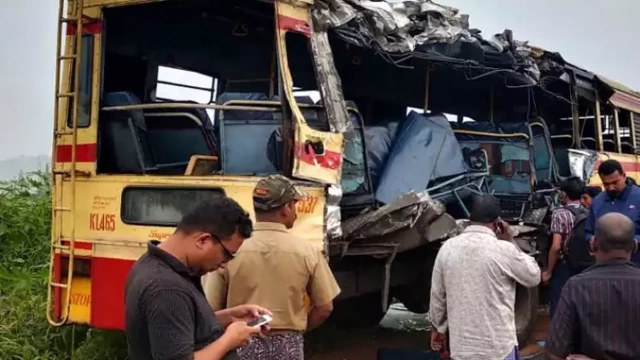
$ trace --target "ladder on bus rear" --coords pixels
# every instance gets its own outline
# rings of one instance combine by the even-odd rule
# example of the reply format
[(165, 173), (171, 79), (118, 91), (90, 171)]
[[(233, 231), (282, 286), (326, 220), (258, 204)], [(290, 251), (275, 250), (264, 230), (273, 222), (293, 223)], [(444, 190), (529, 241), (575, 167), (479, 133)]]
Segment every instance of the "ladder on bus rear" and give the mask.
[[(52, 194), (52, 237), (51, 241), (47, 303), (47, 319), (52, 326), (60, 326), (66, 324), (69, 318), (75, 247), (75, 216), (76, 172), (77, 126), (80, 106), (79, 95), (83, 28), (84, 0), (59, 0), (55, 82), (54, 123), (54, 140), (52, 155), (52, 186), (55, 190)], [(67, 138), (71, 136), (71, 164), (57, 164), (57, 143), (62, 138)], [(54, 273), (54, 262), (57, 253), (62, 254), (68, 254), (68, 260), (66, 281), (62, 281), (62, 276), (58, 280)], [(61, 68), (64, 64), (69, 64), (68, 69), (69, 73), (73, 72), (73, 84), (68, 84), (69, 90), (61, 90)], [(75, 30), (75, 37), (66, 54), (62, 53), (63, 28), (65, 24), (69, 30), (66, 34), (71, 34), (71, 30)], [(63, 212), (71, 215), (71, 222), (70, 235), (65, 245), (62, 240)], [(65, 100), (72, 113), (72, 127), (68, 129), (66, 117), (59, 114), (61, 100)], [(65, 184), (71, 188), (69, 205), (65, 207), (62, 200), (63, 184), (66, 178), (70, 180)], [(60, 310), (59, 316), (54, 316), (53, 312), (56, 307)], [(64, 13), (65, 3), (68, 3), (69, 9)], [(62, 261), (57, 265), (62, 267)], [(57, 269), (61, 273), (63, 269)], [(61, 296), (64, 290), (65, 296)]]

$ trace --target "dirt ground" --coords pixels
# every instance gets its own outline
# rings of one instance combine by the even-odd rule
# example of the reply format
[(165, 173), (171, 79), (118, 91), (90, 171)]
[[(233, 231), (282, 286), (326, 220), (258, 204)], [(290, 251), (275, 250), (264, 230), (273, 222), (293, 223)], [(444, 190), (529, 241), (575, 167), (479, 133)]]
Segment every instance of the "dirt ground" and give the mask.
[[(378, 348), (428, 349), (429, 343), (429, 332), (407, 332), (382, 329), (378, 329), (364, 329), (344, 331), (337, 329), (325, 329), (323, 333), (312, 334), (306, 343), (308, 347), (308, 354), (306, 359), (311, 360), (376, 360)], [(538, 323), (531, 340), (522, 350), (522, 356), (528, 358), (541, 352), (542, 348), (538, 343), (545, 340), (550, 320), (546, 311), (542, 310), (539, 315)]]

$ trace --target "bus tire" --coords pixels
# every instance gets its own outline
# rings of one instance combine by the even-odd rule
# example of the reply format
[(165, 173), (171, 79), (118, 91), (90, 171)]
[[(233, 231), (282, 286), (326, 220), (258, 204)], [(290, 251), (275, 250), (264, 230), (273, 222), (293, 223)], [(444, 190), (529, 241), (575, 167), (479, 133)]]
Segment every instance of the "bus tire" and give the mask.
[(516, 290), (515, 313), (516, 332), (518, 341), (520, 348), (523, 348), (531, 338), (532, 336), (538, 321), (539, 295), (539, 287), (527, 288), (517, 283)]

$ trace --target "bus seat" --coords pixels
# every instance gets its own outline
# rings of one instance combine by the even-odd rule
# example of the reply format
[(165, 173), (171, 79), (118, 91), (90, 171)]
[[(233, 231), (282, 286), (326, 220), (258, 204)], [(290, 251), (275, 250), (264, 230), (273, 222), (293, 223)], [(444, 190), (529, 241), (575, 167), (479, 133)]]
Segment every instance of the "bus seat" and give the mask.
[[(100, 154), (101, 160), (100, 167), (103, 172), (144, 174), (156, 171), (155, 162), (147, 138), (147, 131), (144, 116), (142, 110), (129, 110), (127, 111), (114, 111), (104, 112), (101, 120)], [(129, 92), (114, 92), (104, 94), (103, 103), (106, 107), (114, 106), (135, 105), (141, 103), (137, 96)]]
[[(164, 174), (184, 174), (192, 155), (216, 155), (213, 127), (207, 113), (203, 109), (187, 108), (159, 108), (144, 111), (148, 140), (154, 155), (158, 171)], [(189, 101), (189, 103), (198, 103)]]
[[(217, 152), (217, 139), (215, 135), (214, 128), (214, 123), (210, 117), (206, 109), (196, 108), (183, 108), (179, 109), (171, 108), (160, 108), (158, 109), (148, 110), (145, 112), (166, 113), (173, 113), (180, 112), (190, 114), (199, 120), (201, 127), (204, 131), (207, 137), (207, 141), (209, 142), (209, 147), (211, 147), (213, 152)], [(175, 103), (185, 103), (200, 104), (195, 101), (179, 101), (167, 100), (162, 102)], [(209, 154), (201, 154), (204, 155), (211, 155)]]
[(628, 142), (622, 142), (621, 144), (622, 152), (626, 154), (635, 154), (635, 149), (634, 149), (632, 144)]
[[(218, 110), (217, 115), (222, 112), (222, 116), (218, 115), (214, 128), (219, 137), (222, 170), (225, 174), (242, 175), (265, 175), (279, 172), (269, 158), (268, 144), (271, 136), (280, 124), (280, 120), (275, 120), (272, 112), (267, 112), (244, 110), (230, 110), (222, 111)], [(230, 92), (219, 94), (216, 103), (222, 105), (232, 100), (249, 101), (269, 101), (267, 95), (262, 93), (234, 93)]]
[[(321, 131), (329, 131), (330, 129), (324, 111), (320, 106), (322, 106), (322, 99), (316, 104), (310, 96), (306, 95), (299, 95), (294, 97), (299, 105), (319, 105), (316, 107), (301, 106), (300, 109), (303, 116), (307, 124), (313, 129)], [(280, 97), (276, 95), (271, 98), (272, 101), (280, 101)], [(282, 115), (279, 113), (275, 113), (273, 118), (281, 119)]]
[[(268, 120), (273, 118), (271, 112), (265, 112), (241, 110), (216, 110), (216, 119), (233, 120)], [(227, 102), (236, 100), (239, 101), (265, 101), (269, 100), (267, 95), (263, 93), (242, 93), (226, 92), (221, 94), (217, 97), (216, 102), (219, 105), (225, 105)]]
[(616, 152), (616, 145), (614, 140), (612, 139), (603, 139), (603, 145), (604, 149), (602, 150), (609, 152)]
[(595, 150), (597, 149), (596, 145), (596, 141), (594, 138), (582, 137), (581, 140), (581, 148), (584, 148), (590, 150)]

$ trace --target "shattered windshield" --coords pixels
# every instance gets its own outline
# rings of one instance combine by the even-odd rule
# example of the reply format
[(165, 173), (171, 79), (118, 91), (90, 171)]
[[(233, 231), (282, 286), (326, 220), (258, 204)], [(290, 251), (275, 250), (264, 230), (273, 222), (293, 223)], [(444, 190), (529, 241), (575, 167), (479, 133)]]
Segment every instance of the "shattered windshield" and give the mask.
[(517, 193), (530, 193), (531, 184), (531, 172), (530, 153), (529, 148), (525, 142), (485, 141), (481, 141), (464, 140), (459, 142), (462, 149), (468, 148), (470, 151), (481, 149), (485, 151), (488, 157), (488, 170), (492, 180), (491, 188), (496, 194)]
[(350, 114), (350, 122), (347, 130), (344, 134), (344, 141), (343, 164), (341, 183), (342, 189), (344, 193), (351, 193), (366, 190), (366, 169), (364, 151), (364, 146), (362, 132), (357, 118)]

